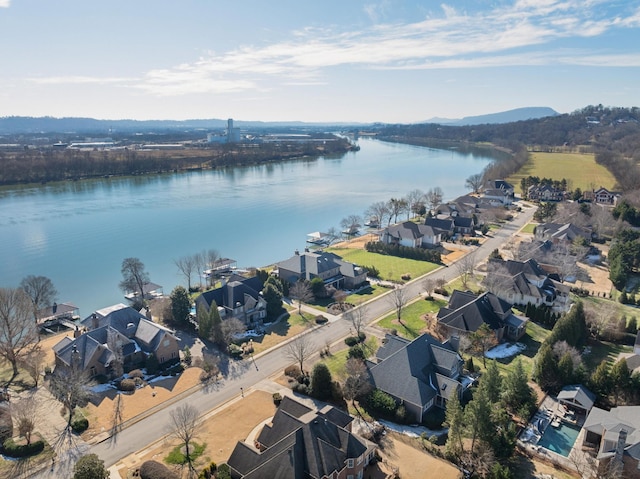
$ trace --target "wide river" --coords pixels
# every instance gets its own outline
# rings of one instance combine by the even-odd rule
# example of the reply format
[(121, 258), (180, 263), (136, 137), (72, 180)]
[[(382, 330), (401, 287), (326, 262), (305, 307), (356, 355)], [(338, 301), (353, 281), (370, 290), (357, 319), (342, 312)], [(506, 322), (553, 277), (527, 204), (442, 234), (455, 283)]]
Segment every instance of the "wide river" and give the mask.
[(118, 285), (121, 280), (120, 266), (124, 257), (139, 257), (154, 283), (162, 284), (166, 295), (178, 284), (187, 285), (174, 264), (176, 258), (213, 248), (223, 256), (237, 260), (238, 267), (265, 266), (290, 257), (296, 249), (304, 249), (307, 233), (339, 226), (341, 219), (351, 214), (361, 215), (372, 202), (403, 196), (413, 189), (427, 190), (439, 185), (447, 200), (465, 193), (465, 179), (471, 174), (480, 172), (493, 158), (486, 156), (364, 139), (359, 141), (360, 150), (341, 157), (291, 161), (278, 164), (186, 173), (92, 180), (0, 189), (0, 287), (17, 287), (23, 277), (30, 274), (50, 277), (59, 292), (58, 302), (72, 302), (79, 306), (82, 318), (99, 309), (124, 300)]

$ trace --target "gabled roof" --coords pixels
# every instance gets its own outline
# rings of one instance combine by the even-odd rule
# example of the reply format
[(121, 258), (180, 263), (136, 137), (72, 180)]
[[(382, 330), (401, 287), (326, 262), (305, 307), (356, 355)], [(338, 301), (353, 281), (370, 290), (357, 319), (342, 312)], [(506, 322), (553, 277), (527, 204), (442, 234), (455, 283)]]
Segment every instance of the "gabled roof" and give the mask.
[(572, 223), (558, 224), (560, 223), (544, 223), (536, 226), (536, 235), (545, 238), (552, 238), (572, 242), (575, 238), (580, 237), (590, 240), (592, 235), (589, 229), (580, 227)]
[(501, 179), (498, 179), (494, 180), (487, 180), (485, 184), (485, 188), (488, 189), (493, 189), (512, 190), (514, 189), (513, 185), (512, 185), (506, 181)]
[(607, 439), (600, 444), (599, 458), (613, 451), (605, 449), (608, 444), (616, 445), (621, 431), (626, 431), (625, 453), (632, 456), (636, 459), (640, 459), (640, 406), (622, 406), (613, 408), (609, 411), (604, 410), (597, 407), (592, 408), (584, 423), (583, 428)]
[(510, 275), (514, 276), (521, 273), (530, 278), (534, 278), (537, 280), (544, 280), (548, 275), (533, 258), (526, 261), (507, 260), (502, 263)]
[(473, 219), (472, 217), (468, 217), (458, 215), (458, 216), (454, 217), (454, 224), (456, 227), (467, 228), (472, 228), (473, 226)]
[(452, 328), (465, 332), (475, 332), (485, 322), (493, 331), (504, 327), (506, 318), (513, 314), (511, 310), (511, 305), (491, 293), (484, 293), (478, 296), (470, 292), (463, 292), (455, 289), (450, 298), (448, 306), (441, 308), (438, 313), (437, 318), (440, 323)]
[(444, 384), (443, 379), (440, 383), (436, 375), (439, 371), (456, 371), (455, 378), (450, 378), (451, 384), (456, 383), (458, 367), (462, 361), (458, 354), (446, 344), (441, 343), (431, 336), (425, 333), (413, 341), (397, 340), (390, 336), (377, 354), (378, 363), (373, 365), (369, 362), (369, 368), (374, 386), (401, 400), (423, 407), (439, 393), (439, 384)]
[(98, 323), (97, 327), (110, 326), (119, 331), (127, 330), (127, 326), (131, 323), (137, 326), (138, 322), (142, 319), (147, 319), (145, 316), (131, 307), (121, 303), (95, 311), (96, 312), (81, 321), (81, 325), (89, 329), (98, 329), (94, 327), (94, 317)]
[(69, 302), (65, 303), (53, 303), (53, 305), (44, 308), (38, 311), (38, 319), (43, 320), (72, 314), (77, 311), (78, 311), (78, 307), (72, 303)]
[(239, 441), (227, 462), (231, 469), (243, 478), (318, 478), (329, 476), (345, 467), (347, 459), (356, 459), (364, 454), (375, 445), (350, 433), (345, 427), (352, 419), (348, 416), (330, 405), (315, 412), (285, 395), (270, 425), (265, 425), (256, 440), (266, 449), (260, 452)]
[(563, 387), (561, 391), (558, 393), (557, 398), (562, 401), (563, 400), (578, 404), (589, 412), (594, 405), (596, 398), (595, 394), (584, 386), (579, 384), (580, 385), (570, 385)]
[(330, 253), (322, 252), (318, 253), (306, 251), (303, 253), (296, 254), (290, 258), (281, 262), (277, 263), (278, 267), (298, 274), (309, 273), (317, 276), (327, 271), (341, 267), (338, 262), (339, 256)]
[(431, 226), (416, 223), (409, 221), (390, 226), (385, 229), (385, 233), (394, 238), (400, 239), (409, 239), (416, 240), (425, 237), (435, 237), (437, 234)]
[(244, 306), (250, 297), (255, 302), (250, 302), (249, 307), (257, 302), (263, 285), (261, 280), (257, 277), (246, 278), (236, 274), (232, 274), (224, 285), (218, 288), (204, 292), (196, 300), (196, 304), (205, 303), (207, 310), (214, 300), (218, 306), (232, 309), (239, 303)]
[(435, 230), (440, 230), (449, 233), (453, 232), (454, 226), (454, 221), (451, 219), (439, 219), (431, 217), (427, 217), (424, 224), (431, 227)]

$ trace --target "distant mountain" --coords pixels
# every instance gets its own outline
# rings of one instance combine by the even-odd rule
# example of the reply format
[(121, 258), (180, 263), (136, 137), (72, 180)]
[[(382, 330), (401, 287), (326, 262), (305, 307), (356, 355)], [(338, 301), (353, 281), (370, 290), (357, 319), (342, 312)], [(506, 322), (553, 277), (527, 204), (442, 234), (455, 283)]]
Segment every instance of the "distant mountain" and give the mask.
[(434, 118), (427, 121), (429, 123), (436, 123), (454, 126), (458, 126), (482, 124), (499, 124), (555, 116), (560, 114), (550, 107), (525, 107), (506, 111), (478, 116), (471, 116), (460, 119)]

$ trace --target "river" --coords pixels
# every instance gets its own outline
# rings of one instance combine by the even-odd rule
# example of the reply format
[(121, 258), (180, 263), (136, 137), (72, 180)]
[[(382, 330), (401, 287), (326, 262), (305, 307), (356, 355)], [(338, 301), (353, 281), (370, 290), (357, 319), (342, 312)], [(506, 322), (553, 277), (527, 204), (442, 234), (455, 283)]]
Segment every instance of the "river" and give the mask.
[(464, 180), (471, 174), (480, 172), (493, 158), (481, 155), (363, 139), (359, 141), (360, 151), (348, 153), (338, 158), (305, 159), (275, 164), (219, 170), (135, 177), (126, 177), (13, 187), (0, 189), (0, 287), (17, 287), (22, 278), (30, 274), (50, 277), (59, 293), (57, 302), (72, 302), (79, 306), (81, 316), (85, 317), (95, 310), (124, 301), (118, 285), (121, 280), (120, 266), (124, 257), (137, 257), (142, 260), (152, 281), (162, 285), (166, 295), (178, 284), (187, 285), (174, 264), (176, 258), (213, 248), (223, 256), (235, 259), (239, 267), (264, 266), (290, 257), (296, 249), (304, 248), (307, 233), (338, 227), (341, 219), (351, 214), (361, 215), (372, 202), (403, 196), (413, 189), (427, 190), (439, 185), (447, 200), (465, 193)]

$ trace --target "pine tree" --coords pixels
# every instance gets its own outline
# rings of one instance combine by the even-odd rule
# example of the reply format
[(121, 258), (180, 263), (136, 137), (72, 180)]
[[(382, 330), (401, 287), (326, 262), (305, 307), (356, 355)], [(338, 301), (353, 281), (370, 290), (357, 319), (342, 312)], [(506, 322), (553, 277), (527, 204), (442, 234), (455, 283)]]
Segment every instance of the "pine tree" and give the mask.
[(611, 369), (610, 373), (615, 401), (615, 405), (617, 406), (620, 399), (624, 399), (628, 393), (631, 382), (631, 373), (628, 367), (626, 359), (623, 358), (614, 364)]
[(463, 450), (464, 412), (461, 405), (459, 397), (459, 390), (452, 394), (446, 404), (445, 421), (449, 429), (446, 445), (446, 453), (458, 457), (462, 454)]
[(467, 405), (464, 411), (464, 421), (467, 427), (468, 433), (472, 440), (471, 447), (471, 453), (475, 451), (477, 441), (481, 441), (487, 444), (490, 444), (494, 434), (494, 425), (492, 421), (492, 406), (485, 391), (481, 388), (477, 388), (473, 398)]
[(480, 387), (484, 389), (490, 402), (494, 404), (498, 403), (500, 400), (502, 389), (502, 377), (498, 368), (496, 360), (489, 361), (486, 372), (481, 378)]
[(612, 387), (611, 377), (609, 373), (609, 367), (605, 359), (597, 367), (591, 376), (589, 383), (590, 389), (600, 397), (605, 399), (607, 398)]
[(553, 355), (551, 347), (545, 341), (540, 348), (535, 358), (533, 377), (543, 391), (548, 391), (557, 388), (560, 382), (557, 363)]
[(570, 353), (566, 352), (560, 359), (558, 363), (558, 375), (560, 383), (560, 386), (562, 386), (573, 383), (574, 372), (573, 369), (573, 361)]
[(533, 391), (529, 385), (522, 363), (520, 359), (516, 359), (514, 363), (513, 369), (508, 372), (503, 382), (503, 400), (505, 404), (512, 412), (526, 410), (530, 410), (535, 404), (535, 397)]
[(222, 320), (218, 308), (217, 303), (213, 300), (209, 309), (209, 321), (211, 325), (211, 338), (214, 342), (220, 346), (226, 347), (224, 339), (224, 335), (222, 327)]
[(199, 304), (196, 312), (196, 316), (198, 324), (198, 335), (201, 339), (208, 340), (210, 339), (212, 331), (212, 324), (211, 317), (205, 306), (201, 304)]

